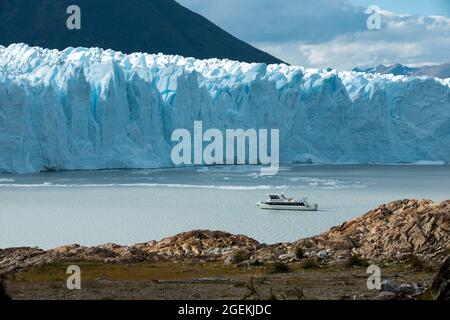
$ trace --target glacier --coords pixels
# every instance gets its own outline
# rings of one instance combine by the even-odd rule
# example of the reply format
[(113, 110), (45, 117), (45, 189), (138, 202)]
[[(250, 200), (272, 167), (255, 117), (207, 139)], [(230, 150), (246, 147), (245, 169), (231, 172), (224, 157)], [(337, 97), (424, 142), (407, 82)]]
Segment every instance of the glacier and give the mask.
[(255, 64), (219, 59), (200, 60), (178, 56), (139, 53), (129, 54), (95, 48), (68, 48), (62, 51), (44, 49), (23, 44), (14, 44), (7, 47), (0, 46), (0, 172), (24, 173), (51, 170), (68, 170), (172, 167), (170, 157), (172, 145), (171, 134), (175, 129), (184, 128), (191, 129), (195, 121), (202, 121), (205, 129), (216, 128), (224, 131), (228, 128), (280, 129), (280, 157), (282, 163), (324, 163), (328, 164), (359, 163), (400, 163), (435, 162), (450, 163), (450, 79), (369, 74), (364, 72), (308, 69), (296, 66)]

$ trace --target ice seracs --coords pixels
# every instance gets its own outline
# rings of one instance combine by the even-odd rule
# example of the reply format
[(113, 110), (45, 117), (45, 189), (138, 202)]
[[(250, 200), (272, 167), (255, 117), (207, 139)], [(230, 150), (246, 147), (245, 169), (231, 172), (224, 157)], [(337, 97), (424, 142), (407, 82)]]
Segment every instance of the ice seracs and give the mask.
[(214, 128), (225, 133), (226, 129), (280, 129), (280, 163), (398, 163), (437, 162), (450, 163), (450, 79), (425, 78), (307, 69), (297, 66), (254, 64), (219, 59), (199, 60), (177, 56), (138, 53), (128, 54), (95, 48), (71, 48), (61, 51), (30, 47), (23, 44), (16, 44), (5, 48), (0, 46), (0, 172), (32, 172), (52, 170), (171, 167), (172, 131), (181, 128), (192, 130), (194, 121), (202, 121), (205, 131)]

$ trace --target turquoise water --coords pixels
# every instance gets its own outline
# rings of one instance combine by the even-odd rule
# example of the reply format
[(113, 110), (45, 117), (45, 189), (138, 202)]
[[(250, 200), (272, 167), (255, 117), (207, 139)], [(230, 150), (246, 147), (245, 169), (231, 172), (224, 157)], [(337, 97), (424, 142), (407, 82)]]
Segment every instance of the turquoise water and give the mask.
[[(358, 166), (295, 166), (283, 168), (277, 176), (261, 178), (257, 167), (221, 167), (156, 170), (132, 170), (77, 172), (54, 172), (25, 175), (0, 175), (0, 247), (31, 246), (49, 248), (72, 243), (95, 245), (112, 242), (123, 244), (130, 244), (155, 240), (193, 229), (212, 229), (247, 235), (266, 243), (290, 241), (324, 232), (331, 227), (358, 216), (386, 202), (407, 198), (427, 198), (437, 201), (450, 200), (450, 166)], [(272, 192), (283, 192), (292, 197), (308, 196), (320, 205), (320, 212), (299, 212), (261, 211), (256, 206), (257, 201), (266, 200), (266, 195)]]

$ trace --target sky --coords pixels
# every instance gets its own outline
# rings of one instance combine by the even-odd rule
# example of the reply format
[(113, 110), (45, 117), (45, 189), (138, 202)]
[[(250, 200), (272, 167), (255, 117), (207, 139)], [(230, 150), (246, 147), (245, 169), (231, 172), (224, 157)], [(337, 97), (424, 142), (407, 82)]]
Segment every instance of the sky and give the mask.
[[(241, 39), (291, 64), (319, 68), (336, 68), (342, 70), (350, 70), (354, 68), (399, 63), (412, 66), (420, 66), (450, 62), (450, 0), (176, 0), (181, 4), (201, 14), (222, 28)], [(367, 20), (372, 16), (365, 12), (371, 4), (380, 7), (381, 29), (370, 30), (367, 26)]]
[(428, 15), (450, 15), (450, 0), (352, 0), (351, 2), (357, 5), (368, 6), (372, 4), (376, 4), (381, 7), (387, 10), (401, 14), (405, 14)]

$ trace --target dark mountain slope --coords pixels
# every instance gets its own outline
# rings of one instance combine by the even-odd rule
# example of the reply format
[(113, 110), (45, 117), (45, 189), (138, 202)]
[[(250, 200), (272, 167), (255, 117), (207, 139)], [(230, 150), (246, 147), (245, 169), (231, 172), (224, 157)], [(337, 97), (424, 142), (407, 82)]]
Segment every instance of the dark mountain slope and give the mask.
[[(278, 59), (234, 37), (203, 17), (191, 11), (172, 0), (0, 0), (0, 44), (6, 46), (10, 44), (23, 42), (33, 46), (40, 46), (48, 48), (62, 49), (79, 46), (109, 48), (127, 53), (136, 52), (179, 54), (187, 57), (206, 58), (225, 58), (242, 61), (251, 62), (280, 63)], [(66, 11), (69, 5), (78, 5), (81, 9), (81, 30), (67, 30), (66, 21), (69, 16)]]

